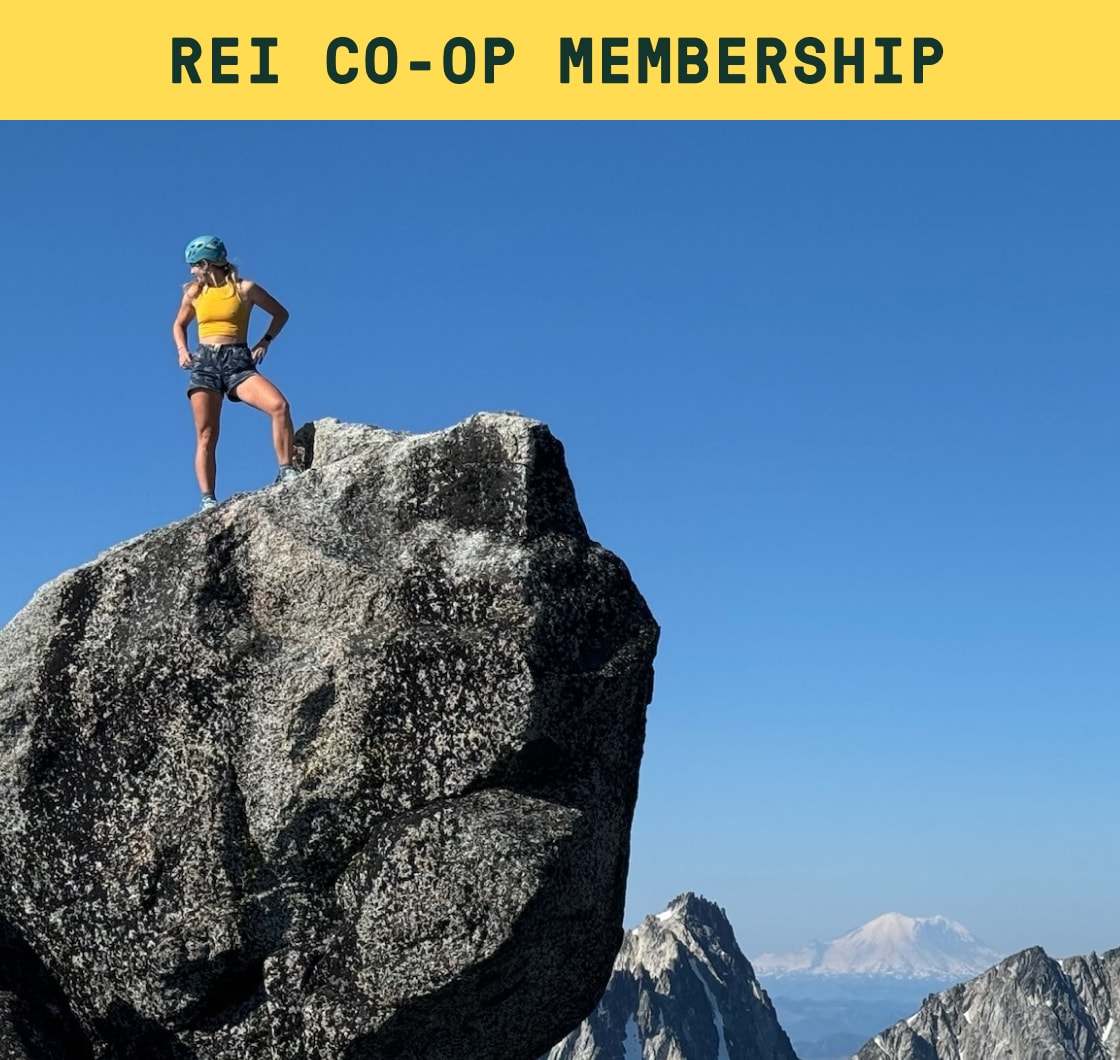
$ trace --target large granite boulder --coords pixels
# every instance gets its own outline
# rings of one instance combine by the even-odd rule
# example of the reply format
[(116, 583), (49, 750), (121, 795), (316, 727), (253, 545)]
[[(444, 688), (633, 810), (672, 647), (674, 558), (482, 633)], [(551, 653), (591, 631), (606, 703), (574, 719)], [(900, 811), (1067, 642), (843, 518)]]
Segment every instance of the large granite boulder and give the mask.
[(562, 1037), (596, 1005), (620, 943), (630, 828), (658, 628), (620, 560), (588, 539), (558, 444), (543, 425), (512, 414), (481, 414), (444, 431), (414, 436), (324, 419), (299, 432), (306, 474), (123, 544), (44, 586), (0, 635), (0, 1047), (4, 1058), (119, 1058), (225, 1060), (530, 1060)]

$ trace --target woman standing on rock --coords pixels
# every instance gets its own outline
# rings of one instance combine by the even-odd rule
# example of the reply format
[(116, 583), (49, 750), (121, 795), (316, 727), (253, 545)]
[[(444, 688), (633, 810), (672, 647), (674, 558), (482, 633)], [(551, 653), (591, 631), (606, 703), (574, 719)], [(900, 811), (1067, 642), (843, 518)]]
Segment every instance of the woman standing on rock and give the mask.
[[(256, 282), (239, 277), (235, 266), (228, 261), (225, 244), (216, 236), (201, 236), (188, 243), (184, 256), (194, 279), (184, 285), (184, 294), (172, 328), (180, 366), (191, 372), (187, 390), (197, 432), (195, 470), (202, 495), (201, 510), (215, 507), (216, 451), (223, 397), (243, 402), (269, 415), (272, 421), (272, 440), (280, 467), (276, 482), (286, 482), (298, 476), (292, 464), (293, 427), (288, 404), (281, 392), (256, 369), (289, 317), (288, 311)], [(251, 348), (247, 342), (249, 318), (254, 305), (272, 315), (267, 332)], [(187, 345), (187, 325), (197, 319), (199, 346), (193, 355)]]

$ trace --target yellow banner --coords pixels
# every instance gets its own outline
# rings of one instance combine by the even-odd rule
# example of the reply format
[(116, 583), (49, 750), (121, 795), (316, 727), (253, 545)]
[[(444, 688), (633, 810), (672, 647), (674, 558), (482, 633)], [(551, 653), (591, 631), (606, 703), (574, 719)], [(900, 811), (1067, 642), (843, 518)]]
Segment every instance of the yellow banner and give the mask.
[(384, 4), (331, 0), (304, 5), (248, 0), (200, 4), (123, 0), (58, 4), (47, 1), (6, 8), (0, 45), (0, 117), (12, 119), (399, 119), (426, 118), (561, 119), (807, 119), (1112, 119), (1120, 109), (1110, 61), (1102, 50), (1120, 27), (1116, 0), (1068, 3), (1045, 9), (1021, 4), (868, 0), (732, 3), (727, 0), (576, 2), (548, 5), (502, 0)]

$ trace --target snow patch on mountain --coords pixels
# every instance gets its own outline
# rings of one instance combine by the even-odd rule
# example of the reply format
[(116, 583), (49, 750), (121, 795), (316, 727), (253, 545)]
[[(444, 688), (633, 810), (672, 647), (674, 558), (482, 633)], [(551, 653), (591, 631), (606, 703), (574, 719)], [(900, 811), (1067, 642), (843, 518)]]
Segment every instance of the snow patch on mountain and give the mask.
[(713, 1016), (714, 1024), (717, 1033), (719, 1052), (716, 1060), (730, 1060), (727, 1046), (724, 1021), (719, 1003), (705, 979), (704, 975), (697, 966), (694, 959), (690, 959), (689, 964), (701, 985), (707, 1000), (711, 1012)]
[(623, 1044), (624, 1052), (623, 1060), (642, 1060), (642, 1048), (635, 1017), (631, 1016), (626, 1022), (625, 1036)]

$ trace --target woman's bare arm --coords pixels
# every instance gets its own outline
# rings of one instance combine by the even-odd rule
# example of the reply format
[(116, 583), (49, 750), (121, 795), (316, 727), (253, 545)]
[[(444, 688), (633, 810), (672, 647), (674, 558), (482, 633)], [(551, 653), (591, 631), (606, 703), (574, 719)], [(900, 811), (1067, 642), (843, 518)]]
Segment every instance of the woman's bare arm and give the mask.
[(187, 327), (195, 316), (195, 310), (192, 298), (189, 293), (184, 293), (179, 309), (172, 326), (172, 334), (177, 348), (178, 362), (183, 369), (190, 368), (191, 355), (187, 342)]
[(276, 337), (287, 322), (290, 315), (287, 309), (258, 284), (252, 281), (243, 281), (242, 294), (251, 304), (259, 307), (272, 316), (265, 336), (252, 347), (252, 356), (255, 363), (261, 361), (267, 352), (270, 340)]

